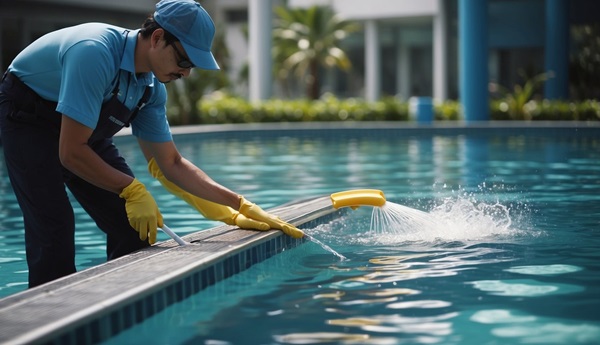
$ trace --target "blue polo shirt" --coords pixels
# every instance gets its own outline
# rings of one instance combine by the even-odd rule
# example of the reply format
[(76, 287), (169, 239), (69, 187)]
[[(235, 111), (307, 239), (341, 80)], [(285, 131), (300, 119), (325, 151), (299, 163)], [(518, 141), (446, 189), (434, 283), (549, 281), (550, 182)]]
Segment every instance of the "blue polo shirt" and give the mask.
[(29, 45), (17, 56), (9, 67), (11, 72), (43, 98), (58, 103), (56, 110), (61, 113), (92, 129), (96, 127), (101, 107), (111, 96), (118, 80), (119, 84), (118, 98), (128, 109), (133, 109), (138, 103), (147, 85), (152, 91), (149, 101), (140, 111), (132, 123), (132, 131), (135, 136), (148, 141), (157, 142), (164, 142), (172, 140), (171, 134), (166, 115), (166, 90), (164, 84), (157, 80), (152, 73), (135, 74), (134, 53), (139, 30), (130, 30), (102, 23), (88, 23), (63, 29), (46, 34)]

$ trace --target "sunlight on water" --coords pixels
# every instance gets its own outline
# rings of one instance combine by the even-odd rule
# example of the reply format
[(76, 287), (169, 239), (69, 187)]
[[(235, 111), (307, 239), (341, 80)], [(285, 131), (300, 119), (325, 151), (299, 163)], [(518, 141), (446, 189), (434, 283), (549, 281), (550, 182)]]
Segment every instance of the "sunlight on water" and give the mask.
[(470, 320), (477, 323), (493, 326), (491, 333), (497, 337), (509, 340), (514, 338), (514, 343), (560, 344), (572, 343), (591, 344), (596, 343), (596, 340), (600, 338), (600, 327), (589, 322), (581, 322), (548, 318), (531, 315), (522, 310), (493, 309), (477, 311), (471, 316)]

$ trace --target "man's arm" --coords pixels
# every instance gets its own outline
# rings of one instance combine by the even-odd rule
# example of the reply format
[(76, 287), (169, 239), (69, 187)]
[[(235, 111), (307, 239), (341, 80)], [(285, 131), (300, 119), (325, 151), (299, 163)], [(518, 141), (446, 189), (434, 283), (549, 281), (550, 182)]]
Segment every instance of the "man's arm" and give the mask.
[(207, 205), (207, 201), (231, 207), (231, 211), (224, 212), (231, 216), (231, 220), (238, 226), (261, 230), (278, 229), (295, 238), (302, 238), (305, 234), (296, 227), (265, 211), (257, 205), (249, 201), (216, 182), (200, 169), (180, 155), (172, 141), (161, 143), (153, 143), (139, 139), (140, 146), (146, 158), (150, 162), (149, 169), (154, 177), (161, 176), (160, 180), (167, 188), (194, 206), (202, 212), (202, 208), (214, 208), (214, 205)]
[(125, 208), (130, 225), (139, 233), (140, 240), (144, 241), (148, 240), (151, 245), (156, 242), (157, 227), (163, 227), (163, 219), (153, 198), (142, 183), (130, 176), (112, 167), (108, 164), (90, 148), (87, 142), (93, 131), (89, 128), (63, 114), (59, 142), (59, 157), (63, 166), (81, 178), (96, 186), (116, 193), (125, 200)]
[(172, 141), (159, 143), (151, 142), (140, 139), (138, 139), (139, 144), (147, 160), (154, 158), (160, 169), (166, 178), (182, 189), (200, 198), (233, 208), (235, 210), (240, 209), (240, 196), (212, 179), (206, 173), (183, 157), (181, 155)]
[(70, 171), (92, 184), (103, 189), (119, 194), (127, 186), (131, 184), (133, 178), (122, 172), (112, 167), (101, 159), (88, 145), (88, 140), (91, 135), (93, 130), (63, 114), (59, 144), (59, 157), (62, 165)]

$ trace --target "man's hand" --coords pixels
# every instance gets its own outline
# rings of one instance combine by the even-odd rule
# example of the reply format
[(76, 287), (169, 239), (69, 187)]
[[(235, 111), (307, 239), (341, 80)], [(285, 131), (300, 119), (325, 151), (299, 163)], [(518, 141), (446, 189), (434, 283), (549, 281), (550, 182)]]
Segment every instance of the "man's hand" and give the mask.
[(150, 244), (156, 243), (157, 227), (163, 227), (163, 218), (154, 199), (139, 180), (134, 179), (131, 184), (124, 188), (119, 197), (126, 199), (126, 210), (130, 225), (139, 233), (139, 236), (142, 241), (148, 240)]
[(242, 196), (240, 196), (240, 204), (239, 213), (251, 219), (266, 223), (272, 228), (281, 230), (288, 235), (295, 238), (301, 238), (305, 235), (301, 230), (290, 224), (285, 222), (278, 217), (272, 215), (263, 210), (257, 205), (248, 201)]

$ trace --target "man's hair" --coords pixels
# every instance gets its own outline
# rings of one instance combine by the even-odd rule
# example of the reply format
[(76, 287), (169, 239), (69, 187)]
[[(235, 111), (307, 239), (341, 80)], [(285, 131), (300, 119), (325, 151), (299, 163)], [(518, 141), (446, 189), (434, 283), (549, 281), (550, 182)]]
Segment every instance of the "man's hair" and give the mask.
[(159, 29), (163, 29), (165, 33), (165, 39), (168, 44), (179, 41), (176, 37), (163, 28), (155, 21), (153, 16), (151, 14), (144, 22), (141, 28), (140, 33), (143, 39), (149, 38), (155, 30)]

